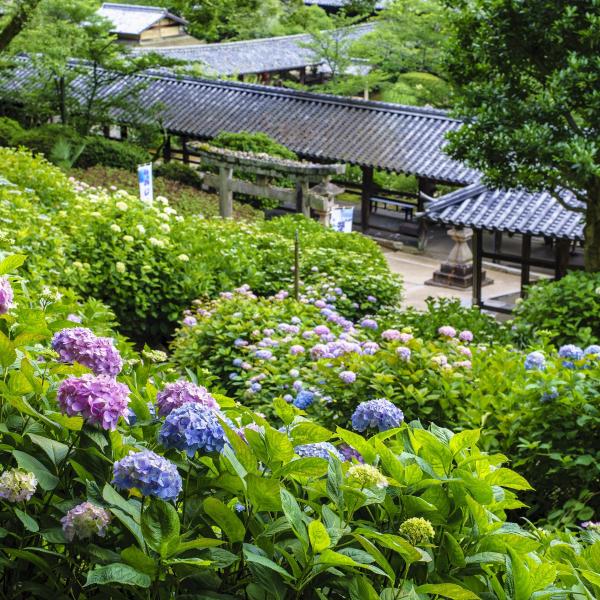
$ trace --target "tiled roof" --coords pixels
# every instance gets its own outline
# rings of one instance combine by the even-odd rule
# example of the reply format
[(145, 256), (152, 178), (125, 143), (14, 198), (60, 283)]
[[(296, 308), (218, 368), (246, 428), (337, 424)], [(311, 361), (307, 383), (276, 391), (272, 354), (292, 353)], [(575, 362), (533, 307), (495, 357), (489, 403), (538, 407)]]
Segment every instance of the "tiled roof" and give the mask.
[[(199, 139), (211, 139), (221, 132), (263, 132), (307, 159), (340, 162), (412, 174), (445, 183), (463, 185), (478, 181), (478, 173), (447, 156), (443, 151), (446, 133), (458, 129), (462, 123), (440, 110), (391, 104), (238, 82), (211, 80), (160, 72), (126, 76), (101, 87), (99, 97), (122, 95), (125, 91), (138, 89), (134, 108), (125, 113), (122, 109), (112, 111), (115, 122), (146, 122), (157, 119), (154, 113), (159, 107), (161, 124), (172, 133)], [(11, 76), (0, 83), (0, 95), (18, 102), (21, 89), (40, 79), (31, 63), (24, 58), (21, 66), (11, 71)], [(84, 99), (87, 77), (82, 74), (77, 76), (72, 85)]]
[[(207, 73), (223, 75), (248, 74), (289, 70), (314, 65), (321, 64), (322, 60), (315, 56), (313, 51), (305, 46), (312, 40), (310, 33), (233, 42), (165, 47), (150, 49), (135, 49), (135, 53), (156, 52), (167, 57), (190, 62), (200, 62), (207, 66)], [(340, 36), (348, 35), (348, 39), (357, 39), (372, 31), (375, 26), (374, 22), (350, 27), (348, 33), (340, 29)]]
[[(323, 8), (328, 8), (333, 9), (342, 8), (349, 4), (350, 4), (350, 0), (304, 0), (304, 4), (308, 6), (315, 5), (319, 6)], [(380, 0), (374, 6), (375, 10), (382, 10), (389, 4), (390, 0)]]
[[(446, 195), (428, 204), (425, 211), (425, 218), (431, 221), (455, 226), (533, 235), (582, 241), (584, 217), (582, 213), (566, 208), (547, 192), (533, 193), (518, 189), (498, 190), (491, 190), (480, 184), (475, 184)], [(576, 208), (583, 208), (584, 204), (574, 198), (572, 194), (565, 192), (563, 201)]]
[(186, 20), (172, 13), (161, 7), (134, 5), (111, 3), (103, 3), (97, 14), (111, 21), (114, 26), (113, 32), (117, 34), (126, 35), (138, 35), (149, 28), (162, 19), (167, 18), (182, 24), (187, 24)]

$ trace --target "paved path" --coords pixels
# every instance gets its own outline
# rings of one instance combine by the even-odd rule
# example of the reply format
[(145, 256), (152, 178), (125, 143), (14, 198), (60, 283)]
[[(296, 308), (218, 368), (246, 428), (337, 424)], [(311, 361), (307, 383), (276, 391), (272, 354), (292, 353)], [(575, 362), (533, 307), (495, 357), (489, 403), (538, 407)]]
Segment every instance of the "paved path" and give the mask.
[[(403, 306), (413, 306), (418, 309), (425, 309), (425, 299), (430, 296), (439, 297), (459, 297), (464, 305), (470, 306), (472, 292), (470, 288), (463, 291), (434, 286), (425, 285), (425, 281), (429, 280), (434, 272), (440, 265), (440, 261), (426, 256), (382, 248), (392, 271), (402, 275), (405, 287)], [(516, 274), (487, 269), (488, 277), (492, 278), (494, 283), (483, 288), (483, 299), (490, 297), (519, 292), (520, 288), (520, 276)]]

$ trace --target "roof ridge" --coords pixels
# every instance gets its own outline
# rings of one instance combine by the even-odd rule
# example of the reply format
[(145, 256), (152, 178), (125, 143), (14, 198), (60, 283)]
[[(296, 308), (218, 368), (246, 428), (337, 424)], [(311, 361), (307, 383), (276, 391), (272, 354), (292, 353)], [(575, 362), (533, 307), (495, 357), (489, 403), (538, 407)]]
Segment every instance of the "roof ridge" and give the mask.
[(160, 12), (165, 14), (170, 12), (164, 7), (147, 5), (135, 5), (124, 3), (120, 3), (104, 2), (100, 8), (109, 7), (116, 7), (126, 9), (140, 10), (144, 10), (156, 12)]
[(244, 91), (255, 91), (274, 96), (288, 96), (309, 99), (361, 108), (379, 109), (380, 111), (399, 112), (426, 117), (432, 117), (457, 122), (461, 120), (449, 115), (447, 111), (440, 109), (406, 105), (341, 96), (273, 86), (254, 84), (243, 82), (218, 79), (211, 79), (188, 75), (155, 70), (151, 70), (136, 75), (142, 77), (154, 77), (158, 79), (173, 80), (184, 82), (196, 83), (218, 87), (238, 88)]

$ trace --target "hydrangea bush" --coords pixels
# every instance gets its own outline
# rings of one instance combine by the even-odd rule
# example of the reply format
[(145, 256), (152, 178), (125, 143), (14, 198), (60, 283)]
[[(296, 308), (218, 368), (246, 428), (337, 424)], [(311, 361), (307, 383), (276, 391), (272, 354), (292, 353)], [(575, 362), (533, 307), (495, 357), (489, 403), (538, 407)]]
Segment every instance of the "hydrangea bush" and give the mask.
[[(593, 521), (569, 533), (557, 534), (509, 521), (509, 514), (523, 505), (516, 494), (529, 489), (528, 481), (506, 466), (507, 457), (480, 449), (480, 429), (451, 430), (402, 420), (399, 408), (379, 400), (377, 406), (355, 404), (354, 413), (370, 416), (364, 433), (354, 430), (351, 418), (330, 431), (281, 398), (275, 400), (272, 420), (223, 395), (211, 394), (218, 406), (201, 401), (209, 395), (190, 380), (183, 395), (193, 398), (161, 416), (157, 407), (159, 394), (180, 399), (183, 383), (168, 366), (153, 362), (159, 356), (147, 350), (139, 356), (129, 353), (120, 373), (94, 375), (78, 361), (63, 362), (51, 346), (52, 337), (63, 330), (67, 315), (51, 302), (30, 305), (9, 275), (15, 303), (0, 319), (0, 368), (2, 404), (0, 500), (2, 523), (0, 572), (3, 594), (10, 598), (65, 597), (72, 591), (80, 599), (117, 597), (146, 598), (201, 597), (234, 600), (238, 598), (391, 598), (409, 595), (425, 600), (439, 598), (517, 597), (575, 596), (591, 599), (598, 596), (600, 535)], [(87, 399), (77, 414), (68, 415), (57, 393), (66, 380), (85, 377), (108, 378), (128, 389), (129, 416), (120, 412), (114, 429), (94, 417), (111, 410), (110, 404), (93, 408)], [(59, 339), (78, 347), (82, 338), (63, 336)], [(0, 263), (0, 276), (15, 265)]]

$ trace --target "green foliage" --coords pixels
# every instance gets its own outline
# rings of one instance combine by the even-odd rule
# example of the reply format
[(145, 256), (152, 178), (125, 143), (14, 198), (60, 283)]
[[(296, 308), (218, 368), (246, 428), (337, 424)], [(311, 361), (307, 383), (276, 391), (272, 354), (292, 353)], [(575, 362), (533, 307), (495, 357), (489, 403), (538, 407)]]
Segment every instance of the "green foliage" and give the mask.
[(155, 177), (161, 177), (184, 184), (185, 185), (201, 189), (202, 184), (202, 180), (197, 170), (181, 162), (175, 161), (171, 161), (157, 165), (154, 170)]
[[(600, 165), (597, 141), (600, 134), (600, 101), (596, 91), (600, 86), (600, 64), (595, 41), (597, 29), (597, 11), (591, 11), (589, 6), (564, 0), (515, 3), (510, 0), (483, 0), (476, 3), (448, 0), (452, 34), (446, 57), (449, 72), (458, 89), (458, 113), (469, 123), (451, 135), (449, 151), (455, 157), (482, 171), (492, 186), (523, 186), (533, 191), (544, 190), (564, 199), (567, 190), (586, 203), (588, 212), (585, 250), (587, 270), (600, 270), (600, 250), (597, 212), (600, 205)], [(539, 61), (539, 47), (548, 50), (543, 60)]]
[(13, 119), (6, 117), (0, 117), (0, 146), (9, 146), (14, 145), (14, 140), (18, 138), (18, 136), (22, 134), (23, 129), (19, 122)]
[(534, 337), (537, 331), (547, 331), (552, 341), (557, 345), (573, 343), (583, 345), (596, 344), (600, 342), (600, 273), (571, 272), (559, 281), (542, 281), (528, 288), (528, 296), (516, 306), (514, 324), (517, 335), (524, 336), (526, 340)]
[(399, 75), (395, 83), (389, 86), (384, 86), (382, 93), (382, 101), (391, 102), (402, 104), (422, 106), (427, 105), (435, 107), (447, 107), (450, 103), (450, 98), (451, 90), (447, 82), (430, 73), (416, 72), (409, 72)]
[(36, 153), (43, 154), (46, 158), (50, 159), (53, 150), (58, 142), (63, 141), (67, 143), (73, 148), (79, 146), (83, 141), (82, 137), (72, 128), (57, 124), (48, 124), (25, 130), (13, 139), (13, 145), (18, 146), (24, 146)]
[[(0, 456), (4, 471), (17, 466), (35, 476), (38, 484), (31, 498), (18, 504), (0, 500), (3, 527), (0, 545), (3, 586), (12, 599), (52, 594), (61, 599), (66, 589), (76, 589), (81, 600), (103, 597), (192, 596), (230, 600), (243, 597), (255, 599), (394, 598), (402, 594), (429, 600), (441, 597), (466, 600), (489, 597), (516, 598), (575, 595), (590, 600), (598, 596), (600, 534), (594, 529), (556, 535), (509, 521), (508, 512), (521, 505), (517, 494), (530, 488), (528, 482), (506, 466), (507, 456), (486, 453), (480, 447), (480, 430), (469, 429), (458, 433), (433, 425), (424, 429), (418, 420), (379, 434), (354, 434), (340, 426), (332, 432), (296, 413), (280, 432), (273, 422), (220, 395), (221, 411), (242, 434), (224, 424), (229, 444), (221, 453), (198, 451), (191, 457), (156, 443), (163, 419), (150, 416), (146, 403), (154, 405), (157, 391), (172, 377), (165, 365), (146, 362), (143, 356), (127, 362), (117, 379), (131, 390), (130, 405), (138, 419), (120, 420), (115, 431), (106, 431), (77, 416), (65, 417), (56, 403), (56, 389), (65, 378), (85, 372), (82, 366), (61, 364), (47, 346), (52, 333), (63, 328), (50, 302), (26, 309), (20, 297), (18, 307), (0, 318), (0, 370), (3, 401)], [(113, 463), (129, 454), (150, 448), (172, 462), (181, 474), (185, 487), (173, 503), (141, 495), (139, 490), (118, 490), (112, 485)], [(296, 447), (305, 441), (309, 430), (338, 447), (351, 438), (381, 485), (359, 484), (352, 473), (363, 466), (336, 458), (300, 458)], [(113, 517), (105, 532), (84, 539), (80, 528), (72, 541), (66, 538), (61, 521), (68, 511), (86, 500)]]
[(298, 158), (296, 154), (274, 140), (264, 133), (256, 133), (242, 132), (238, 133), (226, 132), (221, 132), (211, 141), (211, 145), (218, 147), (245, 152), (261, 153), (280, 158), (295, 160)]
[(138, 165), (149, 162), (150, 156), (147, 152), (139, 147), (127, 142), (110, 140), (100, 136), (89, 136), (85, 138), (85, 146), (76, 164), (79, 168), (86, 168), (97, 165), (125, 169), (131, 171), (136, 171)]

